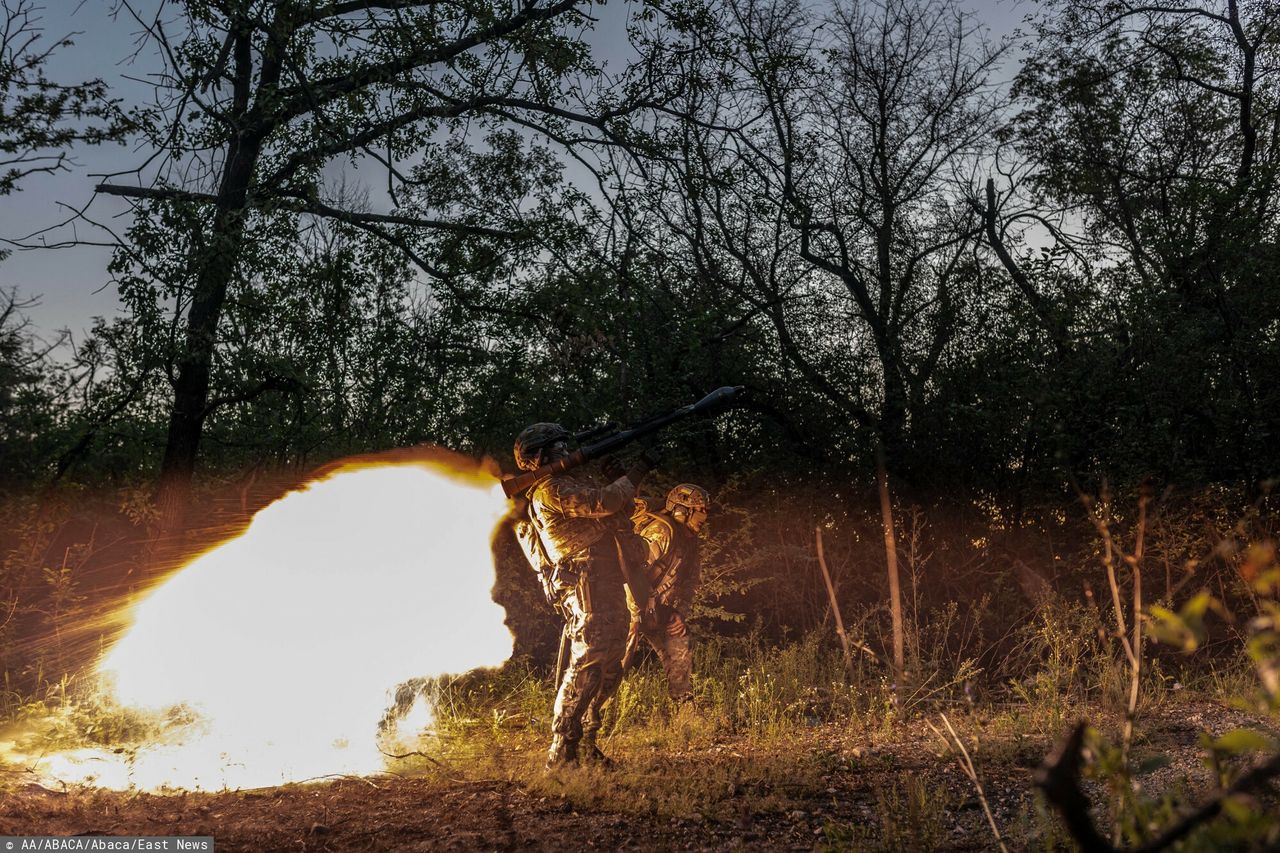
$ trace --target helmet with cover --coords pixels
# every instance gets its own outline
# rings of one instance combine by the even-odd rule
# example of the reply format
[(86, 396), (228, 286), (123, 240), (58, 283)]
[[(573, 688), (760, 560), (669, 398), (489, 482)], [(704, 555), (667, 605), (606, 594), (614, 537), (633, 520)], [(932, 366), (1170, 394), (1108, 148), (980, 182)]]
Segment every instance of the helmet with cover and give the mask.
[(522, 430), (515, 440), (513, 452), (517, 466), (523, 471), (533, 471), (539, 467), (542, 452), (544, 448), (559, 441), (565, 441), (572, 437), (570, 433), (557, 423), (535, 423)]
[(664, 511), (674, 519), (685, 524), (696, 532), (706, 518), (709, 501), (709, 493), (701, 487), (690, 483), (682, 483), (673, 488), (667, 495)]

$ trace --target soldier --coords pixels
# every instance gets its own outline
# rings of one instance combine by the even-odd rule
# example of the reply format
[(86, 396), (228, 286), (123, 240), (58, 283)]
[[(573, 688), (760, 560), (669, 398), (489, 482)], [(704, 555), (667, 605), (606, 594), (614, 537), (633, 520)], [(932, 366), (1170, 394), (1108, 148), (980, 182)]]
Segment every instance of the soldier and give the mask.
[[(530, 525), (537, 538), (532, 547), (542, 549), (538, 559), (551, 571), (544, 588), (564, 615), (571, 640), (570, 659), (558, 689), (554, 708), (553, 735), (546, 765), (550, 768), (582, 759), (607, 763), (596, 742), (601, 723), (600, 706), (620, 683), (629, 619), (624, 581), (632, 567), (641, 578), (646, 545), (632, 530), (630, 519), (637, 486), (657, 460), (650, 449), (622, 476), (605, 486), (596, 486), (561, 472), (537, 481), (527, 492)], [(567, 456), (569, 433), (557, 424), (539, 423), (529, 426), (518, 435), (514, 448), (515, 461), (522, 470), (531, 471)], [(649, 594), (633, 581), (632, 593)], [(525, 545), (529, 527), (517, 531)]]
[(700, 578), (699, 533), (707, 518), (708, 493), (697, 485), (686, 483), (677, 486), (668, 493), (664, 509), (659, 512), (642, 512), (634, 519), (637, 532), (647, 541), (649, 548), (648, 580), (651, 586), (651, 594), (646, 606), (633, 608), (627, 658), (633, 657), (641, 637), (647, 640), (657, 653), (667, 675), (669, 695), (677, 703), (691, 702), (693, 698), (692, 677), (692, 659), (686, 622)]

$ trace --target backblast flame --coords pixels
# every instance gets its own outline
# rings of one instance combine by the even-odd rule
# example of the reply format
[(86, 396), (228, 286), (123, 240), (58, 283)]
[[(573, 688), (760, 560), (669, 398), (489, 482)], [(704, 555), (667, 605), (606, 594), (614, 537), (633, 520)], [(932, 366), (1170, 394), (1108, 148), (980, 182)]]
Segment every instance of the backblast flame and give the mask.
[(145, 748), (114, 773), (100, 761), (65, 753), (46, 767), (55, 776), (90, 775), (100, 785), (216, 789), (266, 786), (332, 774), (369, 773), (384, 767), (374, 736), (393, 687), (411, 678), (459, 673), (503, 663), (513, 650), (503, 611), (490, 597), (495, 578), (490, 539), (507, 506), (499, 482), (490, 473), (467, 473), (439, 461), (364, 462), (342, 467), (261, 510), (244, 533), (190, 562), (137, 605), (133, 627), (108, 653), (98, 668), (122, 704), (158, 709), (184, 704), (204, 721), (202, 736), (181, 744)]

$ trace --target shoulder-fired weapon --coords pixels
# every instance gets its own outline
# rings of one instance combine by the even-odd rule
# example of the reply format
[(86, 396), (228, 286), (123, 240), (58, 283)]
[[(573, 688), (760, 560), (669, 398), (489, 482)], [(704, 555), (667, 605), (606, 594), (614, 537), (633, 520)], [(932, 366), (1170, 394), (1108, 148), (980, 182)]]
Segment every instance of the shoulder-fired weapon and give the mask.
[(654, 433), (684, 418), (695, 415), (711, 416), (717, 414), (744, 390), (742, 386), (726, 386), (713, 391), (695, 403), (668, 411), (620, 430), (614, 424), (607, 424), (579, 433), (595, 440), (570, 453), (566, 456), (532, 471), (504, 479), (503, 488), (507, 497), (512, 498), (526, 491), (535, 484), (547, 477), (576, 467), (614, 452), (636, 440)]

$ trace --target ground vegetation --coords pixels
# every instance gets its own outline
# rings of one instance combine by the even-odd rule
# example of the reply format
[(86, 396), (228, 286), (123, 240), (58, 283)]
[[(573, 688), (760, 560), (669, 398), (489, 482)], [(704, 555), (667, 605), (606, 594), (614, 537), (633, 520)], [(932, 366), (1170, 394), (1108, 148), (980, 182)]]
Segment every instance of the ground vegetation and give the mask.
[[(1143, 848), (1273, 845), (1278, 675), (1275, 479), (1280, 473), (1280, 321), (1275, 184), (1280, 158), (1280, 11), (1273, 3), (1056, 0), (1039, 6), (1016, 44), (986, 38), (980, 21), (947, 0), (637, 4), (624, 69), (591, 55), (589, 3), (184, 3), (182, 36), (127, 4), (165, 59), (158, 108), (117, 113), (101, 85), (38, 98), (40, 58), (0, 66), (6, 96), (47, 119), (42, 152), (131, 132), (158, 158), (101, 188), (138, 203), (104, 280), (119, 289), (124, 310), (70, 345), (27, 325), (19, 291), (0, 304), (0, 712), (8, 721), (60, 720), (27, 733), (60, 745), (106, 731), (125, 745), (146, 725), (83, 703), (81, 676), (109, 637), (96, 618), (331, 460), (428, 442), (508, 465), (511, 439), (526, 423), (554, 418), (572, 429), (641, 418), (728, 384), (747, 388), (739, 408), (669, 433), (647, 499), (680, 481), (700, 482), (715, 496), (703, 588), (693, 614), (700, 712), (675, 720), (650, 660), (628, 679), (609, 719), (609, 749), (625, 760), (618, 774), (544, 779), (535, 768), (548, 717), (557, 626), (508, 533), (494, 541), (499, 599), (517, 639), (517, 658), (502, 671), (430, 687), (441, 723), (383, 778), (190, 800), (240, 845), (356, 849), (391, 821), (457, 847), (525, 844), (529, 821), (585, 832), (600, 845), (884, 847)], [(0, 832), (38, 817), (80, 832), (179, 821), (171, 801), (91, 792), (24, 792), (21, 774), (3, 783), (22, 795)], [(447, 829), (434, 811), (405, 821), (407, 805), (425, 797), (475, 822)], [(846, 658), (834, 631), (833, 599), (852, 650)]]

